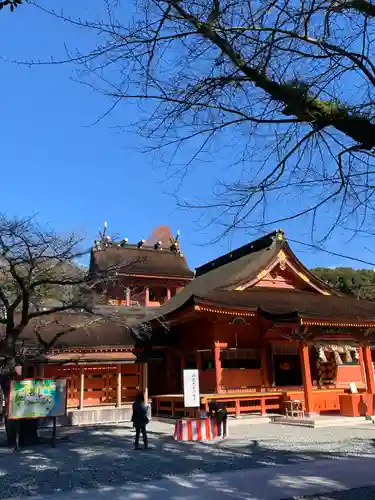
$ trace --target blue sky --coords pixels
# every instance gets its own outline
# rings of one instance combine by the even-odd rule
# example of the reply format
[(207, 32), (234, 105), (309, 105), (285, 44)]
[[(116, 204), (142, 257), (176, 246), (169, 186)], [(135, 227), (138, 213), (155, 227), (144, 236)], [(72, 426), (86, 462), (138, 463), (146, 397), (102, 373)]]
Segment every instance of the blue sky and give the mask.
[[(110, 231), (135, 241), (148, 236), (153, 228), (160, 224), (169, 224), (173, 232), (180, 228), (182, 248), (192, 268), (252, 239), (246, 232), (237, 232), (213, 245), (205, 244), (218, 234), (219, 228), (213, 225), (204, 229), (199, 221), (199, 213), (179, 210), (172, 194), (176, 188), (176, 180), (169, 180), (153, 155), (141, 153), (142, 142), (135, 132), (119, 130), (117, 126), (137, 120), (137, 107), (124, 105), (95, 126), (91, 124), (108, 109), (108, 100), (74, 81), (74, 68), (70, 66), (45, 66), (31, 67), (12, 63), (12, 61), (46, 59), (64, 54), (64, 43), (73, 48), (77, 46), (86, 47), (90, 41), (90, 35), (83, 30), (76, 30), (46, 15), (34, 7), (25, 5), (13, 14), (3, 10), (0, 15), (0, 79), (1, 112), (0, 117), (2, 192), (0, 210), (10, 214), (25, 215), (37, 213), (41, 223), (48, 223), (59, 231), (75, 230), (86, 234), (88, 245), (93, 240), (104, 221), (108, 221)], [(348, 234), (337, 234), (326, 245), (330, 251), (352, 256), (375, 263), (375, 254), (371, 250), (373, 239), (367, 236), (348, 242)], [(181, 196), (206, 195), (210, 192), (217, 171), (199, 166), (184, 182), (179, 192)], [(350, 265), (350, 261), (292, 243), (292, 247), (308, 267)], [(310, 242), (306, 220), (282, 225), (287, 236), (294, 240)], [(89, 4), (91, 11), (101, 4), (100, 0), (80, 3), (80, 9)], [(353, 267), (369, 267), (353, 262)], [(56, 2), (48, 2), (58, 9), (60, 5)]]

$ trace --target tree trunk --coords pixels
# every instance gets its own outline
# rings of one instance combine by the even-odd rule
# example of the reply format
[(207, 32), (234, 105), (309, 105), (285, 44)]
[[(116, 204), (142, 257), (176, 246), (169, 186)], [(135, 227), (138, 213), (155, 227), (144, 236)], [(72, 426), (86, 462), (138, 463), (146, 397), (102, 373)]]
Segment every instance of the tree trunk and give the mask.
[(8, 420), (7, 416), (8, 408), (8, 401), (11, 381), (21, 375), (21, 373), (16, 366), (15, 360), (11, 360), (7, 359), (7, 363), (3, 368), (3, 372), (0, 379), (1, 388), (5, 402), (5, 425), (7, 442), (9, 446), (15, 446), (16, 442), (16, 434), (19, 429), (19, 446), (32, 445), (39, 443), (38, 427), (39, 423), (38, 419)]

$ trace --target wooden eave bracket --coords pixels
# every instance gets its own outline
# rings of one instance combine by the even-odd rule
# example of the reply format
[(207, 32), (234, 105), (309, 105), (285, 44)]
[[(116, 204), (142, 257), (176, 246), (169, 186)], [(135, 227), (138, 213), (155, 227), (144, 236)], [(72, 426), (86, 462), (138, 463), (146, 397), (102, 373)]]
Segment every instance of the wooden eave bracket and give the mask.
[(240, 310), (228, 309), (221, 307), (215, 306), (209, 305), (211, 306), (201, 305), (195, 305), (194, 310), (198, 312), (204, 312), (209, 313), (226, 315), (242, 317), (257, 317), (257, 312), (253, 312)]
[(324, 326), (333, 328), (337, 327), (338, 328), (365, 328), (370, 329), (375, 328), (375, 321), (368, 322), (366, 321), (342, 321), (322, 319), (314, 319), (301, 317), (300, 319), (301, 325), (310, 326)]

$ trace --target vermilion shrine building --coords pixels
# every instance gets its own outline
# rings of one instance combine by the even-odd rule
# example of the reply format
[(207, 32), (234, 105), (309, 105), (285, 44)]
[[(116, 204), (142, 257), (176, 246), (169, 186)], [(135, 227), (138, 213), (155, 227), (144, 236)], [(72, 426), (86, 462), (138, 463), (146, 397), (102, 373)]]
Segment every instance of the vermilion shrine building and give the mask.
[[(200, 377), (201, 402), (204, 407), (210, 397), (224, 400), (230, 413), (238, 414), (245, 412), (283, 412), (286, 400), (304, 400), (306, 414), (336, 411), (346, 415), (356, 415), (373, 412), (373, 399), (375, 391), (374, 374), (370, 346), (371, 334), (375, 325), (375, 303), (340, 295), (308, 270), (292, 252), (282, 232), (275, 232), (244, 246), (198, 268), (194, 280), (157, 312), (164, 322), (153, 322), (153, 334), (148, 344), (149, 392), (152, 396), (155, 412), (176, 416), (184, 413), (182, 393), (182, 369), (187, 368), (198, 368)], [(351, 381), (356, 384), (360, 394), (348, 394)]]
[[(136, 244), (129, 244), (126, 239), (118, 242), (113, 242), (103, 233), (92, 249), (90, 263), (90, 275), (94, 278), (102, 273), (104, 277), (109, 269), (113, 270), (111, 279), (102, 282), (98, 291), (101, 297), (101, 303), (97, 305), (98, 314), (107, 319), (96, 322), (88, 315), (72, 312), (55, 315), (49, 327), (43, 329), (42, 335), (44, 339), (52, 338), (63, 324), (65, 330), (69, 330), (69, 325), (84, 325), (64, 334), (55, 342), (52, 349), (38, 366), (30, 367), (29, 375), (68, 378), (68, 411), (71, 422), (78, 424), (108, 421), (120, 421), (129, 419), (130, 406), (139, 390), (147, 392), (147, 363), (138, 361), (142, 356), (142, 350), (135, 348), (135, 337), (128, 325), (137, 325), (159, 308), (194, 278), (179, 247), (178, 236), (174, 239), (167, 227), (159, 227), (148, 241), (142, 240)], [(21, 337), (26, 343), (36, 341), (30, 324)]]
[[(197, 268), (195, 274), (190, 270), (175, 238), (129, 245), (126, 240), (115, 244), (106, 244), (104, 239), (93, 247), (90, 270), (93, 275), (120, 263), (121, 267), (116, 277), (102, 289), (107, 308), (132, 319), (133, 329), (111, 322), (76, 331), (62, 337), (45, 360), (44, 377), (68, 377), (68, 408), (75, 423), (125, 420), (129, 418), (129, 406), (138, 390), (143, 390), (151, 399), (156, 413), (177, 416), (188, 413), (183, 407), (182, 372), (184, 368), (198, 368), (202, 407), (213, 397), (224, 400), (230, 413), (237, 414), (248, 412), (284, 412), (285, 400), (296, 399), (304, 401), (307, 414), (336, 411), (346, 415), (372, 413), (375, 385), (370, 344), (375, 323), (375, 303), (340, 295), (308, 270), (292, 252), (282, 232), (274, 232)], [(356, 384), (360, 394), (348, 394), (351, 381)], [(146, 321), (147, 329), (142, 331), (138, 326)]]

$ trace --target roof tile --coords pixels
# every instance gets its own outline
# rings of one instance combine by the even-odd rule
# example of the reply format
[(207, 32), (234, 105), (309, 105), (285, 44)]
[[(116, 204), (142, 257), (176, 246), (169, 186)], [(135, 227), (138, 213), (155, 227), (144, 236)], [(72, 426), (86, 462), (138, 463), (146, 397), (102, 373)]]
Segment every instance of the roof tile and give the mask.
[(190, 280), (194, 277), (194, 273), (189, 267), (184, 256), (176, 252), (169, 250), (158, 250), (148, 247), (143, 247), (139, 248), (133, 245), (127, 245), (123, 247), (111, 247), (99, 250), (95, 249), (92, 251), (91, 268), (91, 272), (105, 272), (110, 268), (117, 267), (119, 273), (133, 275), (182, 278)]

